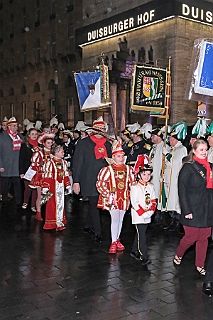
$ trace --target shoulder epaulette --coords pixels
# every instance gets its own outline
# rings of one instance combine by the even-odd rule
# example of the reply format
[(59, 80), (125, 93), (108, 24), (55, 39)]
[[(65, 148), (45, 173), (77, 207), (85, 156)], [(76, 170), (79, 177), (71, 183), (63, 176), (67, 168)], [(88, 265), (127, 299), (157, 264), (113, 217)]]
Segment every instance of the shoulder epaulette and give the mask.
[(144, 148), (148, 150), (151, 150), (151, 145), (146, 143), (145, 145), (144, 143)]
[(133, 142), (131, 141), (129, 141), (127, 145), (128, 147), (132, 147), (133, 146)]

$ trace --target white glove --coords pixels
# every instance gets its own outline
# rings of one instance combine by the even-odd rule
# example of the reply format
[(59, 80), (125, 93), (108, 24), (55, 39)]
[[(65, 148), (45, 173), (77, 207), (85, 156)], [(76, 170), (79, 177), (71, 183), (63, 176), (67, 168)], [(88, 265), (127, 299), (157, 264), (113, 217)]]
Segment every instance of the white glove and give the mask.
[(42, 194), (46, 194), (48, 192), (48, 188), (43, 188), (42, 190)]
[(162, 150), (162, 154), (167, 155), (169, 152), (167, 148), (165, 147), (163, 147)]
[(65, 195), (66, 194), (67, 195), (72, 193), (72, 189), (71, 186), (70, 186), (66, 187)]

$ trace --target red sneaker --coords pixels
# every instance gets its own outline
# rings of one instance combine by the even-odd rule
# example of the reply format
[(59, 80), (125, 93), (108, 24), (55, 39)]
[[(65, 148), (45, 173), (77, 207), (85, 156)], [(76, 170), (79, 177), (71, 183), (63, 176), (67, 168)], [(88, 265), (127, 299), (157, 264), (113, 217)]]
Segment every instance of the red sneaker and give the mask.
[(117, 240), (117, 251), (121, 251), (125, 250), (125, 248), (123, 244), (121, 243), (119, 237)]
[(109, 249), (108, 253), (115, 254), (117, 251), (117, 244), (118, 243), (114, 242), (112, 243), (111, 244), (111, 245)]

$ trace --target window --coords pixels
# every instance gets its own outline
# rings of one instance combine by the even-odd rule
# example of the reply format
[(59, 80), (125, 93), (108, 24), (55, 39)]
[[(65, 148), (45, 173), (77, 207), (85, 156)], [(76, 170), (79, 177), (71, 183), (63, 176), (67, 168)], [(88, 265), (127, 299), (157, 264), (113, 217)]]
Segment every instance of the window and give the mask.
[(4, 37), (3, 36), (3, 19), (0, 19), (0, 38)]
[(55, 99), (50, 99), (50, 117), (54, 116), (55, 114), (55, 110), (56, 112), (55, 107)]
[(12, 102), (10, 105), (10, 109), (11, 117), (15, 116), (14, 115), (14, 104)]
[(41, 115), (41, 111), (42, 113), (41, 109), (41, 105), (40, 100), (36, 100), (38, 101), (34, 101), (34, 113), (36, 120), (38, 118), (42, 118), (40, 117)]
[(67, 3), (67, 12), (73, 11), (73, 7), (74, 1), (72, 0), (68, 0)]
[(23, 66), (26, 67), (27, 61), (26, 48), (26, 44), (25, 42), (22, 46), (22, 52), (23, 62)]
[(27, 104), (28, 103), (24, 102), (22, 104), (22, 118), (23, 120), (27, 118)]
[(14, 88), (12, 86), (9, 90), (9, 96), (14, 96)]
[(22, 7), (22, 12), (23, 22), (23, 26), (25, 29), (26, 25), (26, 7), (24, 7), (23, 9)]
[(52, 1), (51, 3), (50, 14), (51, 12), (50, 16), (50, 20), (55, 19), (56, 15), (56, 5), (55, 1)]
[(2, 120), (4, 116), (3, 113), (4, 112), (3, 107), (4, 109), (3, 105), (0, 105), (0, 114), (1, 120)]
[(39, 26), (40, 24), (40, 1), (38, 0), (36, 2), (36, 19), (35, 26)]
[(10, 38), (13, 38), (14, 36), (14, 15), (12, 14), (10, 15), (10, 19), (11, 29)]
[(3, 52), (0, 52), (0, 71), (3, 72), (4, 67), (3, 56)]
[(14, 59), (15, 57), (14, 50), (12, 47), (10, 51), (11, 57), (11, 68), (14, 69)]
[(68, 27), (68, 39), (69, 47), (68, 49), (70, 53), (74, 51), (74, 29), (73, 24), (70, 24)]
[(51, 51), (50, 53), (51, 59), (56, 59), (56, 34), (57, 33), (53, 32), (51, 34)]
[(40, 39), (36, 39), (35, 46), (35, 61), (36, 63), (40, 63)]
[(67, 101), (67, 112), (68, 126), (73, 127), (74, 125), (74, 109), (73, 98), (68, 98)]

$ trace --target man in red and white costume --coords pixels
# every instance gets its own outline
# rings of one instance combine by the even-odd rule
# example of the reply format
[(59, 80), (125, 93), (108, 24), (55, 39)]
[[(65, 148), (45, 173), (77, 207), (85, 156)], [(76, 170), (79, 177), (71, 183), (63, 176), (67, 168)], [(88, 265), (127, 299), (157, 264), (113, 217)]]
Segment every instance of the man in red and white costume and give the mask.
[(121, 146), (120, 141), (114, 141), (112, 147), (112, 159), (109, 159), (111, 163), (110, 165), (101, 169), (99, 173), (97, 178), (97, 182), (96, 186), (100, 194), (98, 204), (98, 208), (105, 210), (109, 210), (111, 217), (111, 238), (112, 242), (109, 249), (109, 253), (115, 253), (118, 251), (122, 251), (126, 248), (124, 246), (120, 241), (120, 236), (124, 215), (130, 204), (130, 185), (132, 184), (134, 176), (133, 176), (131, 167), (124, 164), (125, 160), (125, 154)]

